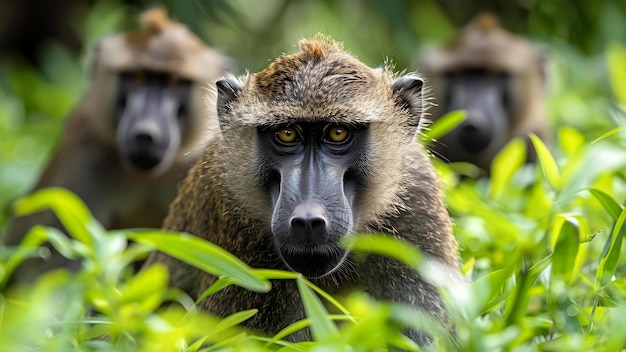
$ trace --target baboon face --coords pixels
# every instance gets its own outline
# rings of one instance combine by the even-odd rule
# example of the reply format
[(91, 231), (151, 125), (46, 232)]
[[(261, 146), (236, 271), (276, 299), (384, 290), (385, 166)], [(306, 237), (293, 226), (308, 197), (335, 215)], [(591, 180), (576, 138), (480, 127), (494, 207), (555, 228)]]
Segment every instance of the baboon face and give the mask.
[(339, 242), (343, 237), (366, 229), (369, 223), (377, 221), (383, 214), (396, 211), (398, 188), (402, 178), (402, 154), (414, 143), (422, 107), (421, 92), (423, 81), (417, 76), (404, 76), (394, 80), (386, 70), (370, 68), (331, 44), (304, 41), (300, 53), (279, 58), (266, 69), (244, 79), (226, 78), (218, 81), (218, 112), (223, 138), (219, 144), (218, 163), (224, 166), (220, 179), (230, 175), (223, 183), (242, 210), (268, 225), (277, 252), (288, 268), (311, 278), (319, 278), (335, 272), (340, 273), (348, 253)]
[(428, 145), (434, 154), (449, 162), (470, 162), (484, 170), (489, 170), (492, 159), (513, 137), (525, 137), (530, 132), (544, 135), (545, 121), (542, 106), (545, 76), (545, 55), (524, 38), (512, 34), (500, 27), (496, 17), (486, 13), (478, 16), (451, 43), (425, 51), (421, 57), (420, 67), (432, 84), (436, 105), (432, 111), (432, 119), (436, 120), (454, 110), (466, 110), (466, 118), (461, 124), (437, 141)]
[(510, 75), (506, 72), (493, 72), (484, 67), (471, 67), (463, 69), (450, 70), (442, 74), (443, 78), (441, 82), (443, 92), (441, 103), (442, 114), (457, 110), (465, 110), (467, 115), (465, 120), (458, 126), (440, 139), (432, 148), (436, 150), (440, 148), (439, 152), (450, 161), (466, 161), (470, 160), (483, 167), (487, 168), (490, 161), (497, 152), (506, 144), (513, 116), (510, 95)]
[(190, 90), (193, 82), (167, 73), (148, 71), (122, 72), (119, 77), (119, 84), (115, 110), (117, 118), (116, 137), (121, 158), (126, 166), (136, 172), (157, 172), (168, 168), (175, 157), (181, 143), (182, 135), (188, 121)]
[(271, 227), (277, 249), (281, 257), (291, 269), (313, 278), (325, 275), (335, 270), (346, 256), (346, 252), (338, 243), (341, 238), (352, 231), (355, 221), (355, 194), (362, 185), (362, 181), (358, 177), (359, 160), (367, 151), (368, 132), (367, 125), (348, 125), (328, 122), (306, 123), (295, 122), (272, 127), (259, 127), (258, 132), (261, 157), (267, 160), (271, 171), (263, 181), (271, 196), (273, 208)]

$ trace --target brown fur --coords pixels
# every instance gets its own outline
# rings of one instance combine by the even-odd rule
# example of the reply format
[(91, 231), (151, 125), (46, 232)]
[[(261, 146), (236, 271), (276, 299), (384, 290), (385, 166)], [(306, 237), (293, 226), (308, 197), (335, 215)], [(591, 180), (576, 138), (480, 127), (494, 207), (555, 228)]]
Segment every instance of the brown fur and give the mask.
[[(204, 146), (216, 137), (217, 120), (215, 114), (215, 96), (207, 96), (207, 87), (225, 73), (230, 64), (228, 59), (204, 44), (182, 24), (170, 21), (162, 8), (143, 13), (144, 29), (130, 34), (120, 34), (104, 39), (97, 45), (92, 54), (91, 82), (82, 100), (74, 112), (68, 117), (65, 130), (58, 146), (37, 184), (35, 190), (47, 187), (65, 187), (78, 194), (85, 202), (97, 219), (108, 229), (132, 227), (160, 227), (169, 205), (176, 193), (177, 184), (186, 174), (189, 167), (200, 155)], [(182, 76), (193, 81), (190, 100), (190, 110), (186, 127), (183, 131), (181, 145), (169, 167), (157, 174), (135, 173), (128, 170), (121, 164), (116, 139), (116, 117), (114, 111), (119, 72), (138, 69), (168, 73), (175, 77)], [(16, 218), (9, 229), (5, 240), (8, 245), (17, 245), (29, 228), (36, 224), (60, 226), (51, 211), (40, 214)], [(31, 263), (29, 267), (38, 269), (67, 264), (63, 258), (58, 256), (45, 263)], [(21, 273), (15, 276), (20, 279)]]
[[(470, 161), (487, 170), (493, 156), (506, 142), (517, 137), (525, 138), (531, 132), (547, 140), (547, 123), (544, 110), (545, 76), (545, 55), (536, 47), (524, 38), (513, 34), (500, 27), (496, 16), (489, 13), (482, 13), (477, 16), (456, 38), (446, 45), (427, 50), (421, 55), (418, 67), (426, 76), (434, 89), (435, 105), (431, 111), (433, 121), (438, 120), (446, 110), (445, 101), (446, 79), (442, 76), (446, 73), (469, 68), (484, 68), (493, 73), (507, 72), (511, 78), (511, 100), (514, 105), (514, 112), (509, 118), (510, 122), (507, 131), (502, 131), (502, 141), (488, 152), (476, 156)], [(450, 151), (450, 155), (443, 155), (453, 160), (456, 152)], [(534, 153), (529, 153), (529, 160), (534, 159)]]
[[(450, 220), (443, 203), (437, 177), (422, 146), (415, 142), (418, 124), (411, 120), (421, 117), (421, 96), (411, 97), (419, 113), (412, 117), (405, 104), (398, 104), (399, 94), (392, 90), (393, 76), (387, 68), (371, 69), (343, 50), (340, 44), (327, 40), (305, 40), (300, 42), (300, 52), (280, 57), (259, 73), (238, 79), (243, 87), (237, 94), (236, 100), (228, 105), (229, 112), (220, 112), (222, 138), (207, 149), (202, 160), (196, 163), (183, 183), (164, 223), (166, 229), (188, 232), (208, 240), (229, 251), (253, 267), (287, 269), (277, 254), (270, 228), (273, 205), (267, 191), (259, 185), (269, 171), (260, 159), (257, 126), (273, 126), (289, 122), (298, 123), (307, 122), (368, 123), (371, 136), (368, 143), (369, 152), (361, 167), (368, 180), (367, 185), (357, 197), (357, 221), (351, 233), (386, 233), (416, 246), (431, 258), (445, 264), (453, 273), (457, 271), (456, 242), (452, 235)], [(314, 282), (333, 293), (356, 285), (366, 289), (376, 298), (401, 302), (422, 308), (443, 322), (447, 322), (445, 309), (434, 287), (426, 283), (417, 273), (390, 259), (370, 255), (361, 263), (352, 257), (335, 272)], [(275, 281), (271, 293), (258, 294), (235, 287), (230, 287), (211, 296), (200, 303), (201, 307), (215, 314), (224, 316), (247, 308), (258, 308), (261, 312), (245, 324), (267, 334), (274, 334), (289, 324), (305, 316), (294, 281)], [(161, 253), (155, 253), (148, 259), (148, 266), (160, 261), (169, 267), (172, 285), (184, 289), (195, 298), (215, 282), (216, 277), (193, 268)], [(296, 340), (309, 339), (308, 332), (304, 331), (291, 337)], [(412, 334), (416, 341), (423, 343), (428, 339), (418, 334)]]

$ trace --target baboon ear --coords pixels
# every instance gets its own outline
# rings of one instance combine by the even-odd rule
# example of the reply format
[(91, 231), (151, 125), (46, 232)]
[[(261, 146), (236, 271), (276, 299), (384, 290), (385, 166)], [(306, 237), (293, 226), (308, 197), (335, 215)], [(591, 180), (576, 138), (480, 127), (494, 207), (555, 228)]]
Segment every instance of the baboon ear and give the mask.
[(392, 85), (392, 89), (396, 97), (396, 103), (410, 112), (410, 119), (407, 124), (416, 128), (418, 128), (423, 111), (423, 105), (422, 90), (424, 83), (422, 79), (414, 75), (406, 75), (408, 76), (403, 76), (395, 80)]
[(237, 79), (230, 77), (224, 78), (217, 81), (216, 84), (218, 90), (217, 103), (217, 107), (218, 115), (220, 119), (227, 114), (230, 109), (230, 103), (236, 100), (238, 94), (242, 89), (241, 83)]

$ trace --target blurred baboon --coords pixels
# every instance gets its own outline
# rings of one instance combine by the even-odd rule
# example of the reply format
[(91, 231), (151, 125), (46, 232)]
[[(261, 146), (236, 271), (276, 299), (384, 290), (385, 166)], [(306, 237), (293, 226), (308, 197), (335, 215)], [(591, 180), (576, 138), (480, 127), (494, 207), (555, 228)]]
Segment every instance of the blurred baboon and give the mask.
[[(447, 314), (437, 290), (415, 271), (389, 258), (374, 255), (358, 258), (340, 245), (340, 239), (359, 233), (385, 233), (417, 247), (427, 256), (442, 263), (455, 274), (457, 270), (456, 242), (451, 232), (451, 221), (442, 200), (438, 179), (423, 146), (414, 141), (422, 115), (422, 79), (412, 74), (394, 79), (388, 68), (371, 69), (343, 50), (341, 44), (324, 40), (301, 40), (299, 53), (279, 57), (267, 68), (250, 76), (218, 80), (218, 115), (223, 138), (210, 146), (185, 179), (164, 223), (166, 229), (187, 232), (209, 240), (234, 254), (252, 267), (283, 269), (299, 272), (329, 292), (360, 286), (377, 299), (406, 303), (447, 324)], [(268, 294), (259, 294), (236, 287), (230, 287), (202, 300), (200, 307), (223, 317), (244, 309), (259, 308), (259, 313), (245, 324), (270, 335), (306, 316), (294, 281), (276, 281)], [(161, 253), (153, 253), (146, 265), (161, 262), (169, 267), (172, 285), (183, 289), (196, 298), (218, 279)], [(408, 335), (420, 343), (427, 343), (428, 336), (412, 330)], [(299, 331), (291, 339), (302, 340), (310, 338), (308, 331)]]
[[(466, 120), (442, 138), (428, 146), (434, 154), (450, 162), (471, 162), (487, 172), (495, 154), (514, 137), (525, 137), (532, 132), (545, 139), (547, 132), (546, 120), (544, 115), (545, 55), (524, 38), (512, 34), (501, 28), (495, 16), (488, 13), (480, 15), (461, 32), (459, 36), (445, 46), (427, 50), (420, 58), (419, 68), (426, 76), (434, 89), (435, 106), (432, 110), (432, 119), (437, 120), (447, 112), (463, 109), (467, 111)], [(532, 162), (536, 157), (529, 144), (527, 161)]]
[[(107, 229), (133, 227), (160, 227), (180, 182), (192, 164), (201, 154), (204, 146), (215, 138), (218, 127), (215, 111), (215, 98), (207, 99), (207, 87), (225, 73), (230, 64), (230, 60), (207, 46), (183, 25), (169, 20), (163, 8), (155, 8), (142, 13), (140, 30), (103, 39), (94, 49), (92, 57), (91, 82), (81, 102), (68, 119), (59, 146), (35, 187), (37, 189), (54, 186), (67, 188), (81, 197), (94, 215)], [(61, 226), (51, 210), (33, 215), (15, 218), (4, 241), (11, 246), (17, 244), (34, 224)], [(59, 266), (75, 266), (54, 252), (46, 261), (35, 260), (27, 262), (15, 276), (19, 280), (29, 280), (30, 274)]]

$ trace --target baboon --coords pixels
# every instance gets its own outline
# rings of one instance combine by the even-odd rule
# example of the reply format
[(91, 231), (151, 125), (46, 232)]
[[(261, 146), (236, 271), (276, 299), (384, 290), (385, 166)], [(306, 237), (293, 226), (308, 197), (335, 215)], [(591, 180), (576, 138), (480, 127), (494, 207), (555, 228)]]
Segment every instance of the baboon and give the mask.
[[(420, 58), (419, 69), (426, 77), (433, 88), (436, 106), (432, 109), (432, 119), (436, 121), (447, 112), (463, 109), (467, 111), (466, 120), (442, 138), (427, 145), (434, 154), (449, 162), (469, 162), (488, 172), (493, 158), (505, 144), (515, 137), (526, 138), (531, 131), (545, 140), (547, 136), (547, 125), (544, 114), (545, 54), (525, 39), (510, 33), (500, 27), (497, 18), (488, 12), (478, 15), (453, 41), (442, 47), (433, 48), (424, 52)], [(527, 162), (535, 161), (535, 154), (529, 142)]]
[[(388, 67), (372, 69), (344, 50), (343, 45), (328, 38), (300, 40), (300, 52), (279, 57), (261, 72), (237, 78), (228, 77), (218, 81), (218, 115), (222, 137), (209, 147), (184, 180), (164, 222), (164, 229), (187, 232), (208, 240), (231, 252), (252, 267), (282, 269), (298, 272), (329, 292), (344, 291), (353, 287), (363, 288), (376, 299), (400, 302), (416, 307), (446, 324), (450, 321), (437, 290), (415, 271), (389, 258), (373, 255), (358, 258), (339, 244), (342, 238), (360, 233), (383, 233), (415, 246), (429, 257), (442, 263), (454, 273), (458, 270), (456, 242), (451, 232), (451, 221), (444, 206), (437, 176), (424, 149), (415, 139), (422, 115), (422, 79), (414, 74), (395, 78)], [(275, 281), (270, 293), (260, 294), (232, 286), (199, 302), (201, 308), (220, 316), (251, 308), (259, 308), (259, 313), (245, 324), (250, 327), (270, 335), (305, 316), (295, 281)], [(197, 297), (218, 279), (156, 251), (145, 265), (161, 262), (169, 268), (171, 284)], [(429, 343), (428, 335), (411, 330), (408, 335), (419, 343)], [(309, 331), (301, 331), (290, 337), (296, 341), (309, 339)]]
[[(135, 227), (160, 227), (176, 192), (177, 185), (197, 158), (201, 155), (204, 146), (215, 138), (218, 127), (216, 114), (207, 112), (206, 105), (215, 107), (215, 99), (207, 100), (206, 88), (227, 71), (231, 64), (230, 59), (207, 46), (181, 23), (170, 21), (162, 8), (154, 8), (141, 13), (142, 28), (136, 31), (104, 38), (95, 46), (92, 55), (90, 84), (81, 102), (67, 120), (64, 133), (54, 154), (35, 187), (37, 189), (54, 186), (67, 188), (80, 196), (97, 219), (108, 229)], [(15, 218), (7, 233), (5, 244), (16, 245), (33, 225), (61, 226), (52, 211)], [(60, 266), (74, 267), (77, 263), (67, 261), (57, 253), (53, 253), (46, 261), (36, 260), (26, 262), (14, 276), (19, 281), (28, 281), (32, 274)]]

